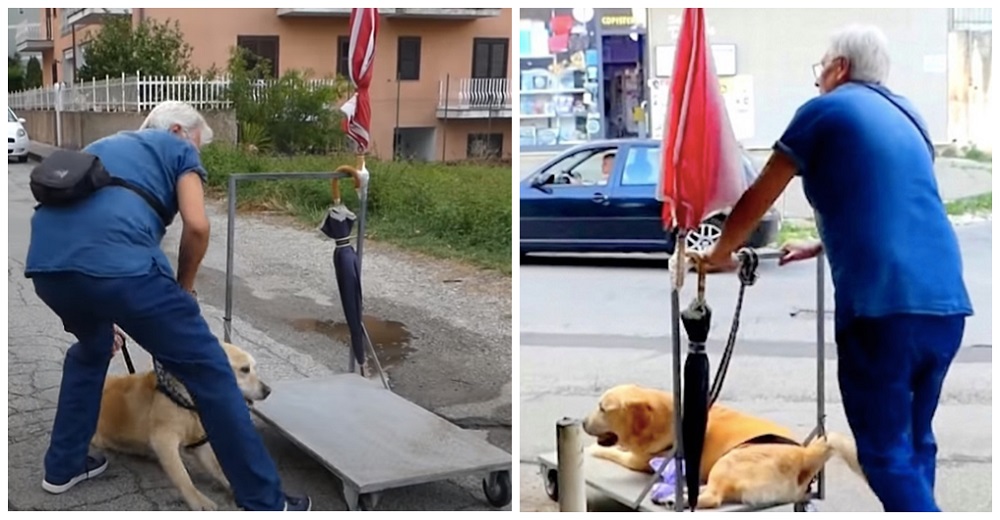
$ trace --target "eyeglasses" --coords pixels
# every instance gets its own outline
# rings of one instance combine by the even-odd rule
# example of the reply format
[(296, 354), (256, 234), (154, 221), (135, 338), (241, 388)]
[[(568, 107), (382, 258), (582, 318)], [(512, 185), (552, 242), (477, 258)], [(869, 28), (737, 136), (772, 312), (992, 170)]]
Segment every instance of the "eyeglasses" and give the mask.
[(821, 63), (817, 63), (812, 66), (813, 73), (814, 75), (814, 79), (818, 80), (822, 76), (824, 69), (825, 71), (825, 66)]

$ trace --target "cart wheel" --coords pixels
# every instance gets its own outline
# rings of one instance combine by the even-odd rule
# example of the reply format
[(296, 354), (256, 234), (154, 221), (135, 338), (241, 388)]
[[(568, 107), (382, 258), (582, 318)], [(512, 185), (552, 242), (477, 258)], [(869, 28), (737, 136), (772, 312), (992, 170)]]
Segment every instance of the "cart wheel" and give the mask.
[(558, 491), (558, 471), (554, 469), (546, 469), (544, 473), (545, 486), (545, 491), (548, 497), (553, 501), (558, 502), (559, 498)]
[(818, 509), (812, 501), (805, 502), (795, 503), (793, 507), (793, 512), (818, 512)]
[(375, 494), (371, 493), (361, 494), (358, 499), (358, 511), (374, 511), (378, 500), (378, 498)]
[(511, 475), (509, 471), (492, 472), (487, 478), (483, 479), (482, 487), (487, 500), (491, 506), (498, 508), (505, 507), (511, 503), (512, 497), (512, 492)]

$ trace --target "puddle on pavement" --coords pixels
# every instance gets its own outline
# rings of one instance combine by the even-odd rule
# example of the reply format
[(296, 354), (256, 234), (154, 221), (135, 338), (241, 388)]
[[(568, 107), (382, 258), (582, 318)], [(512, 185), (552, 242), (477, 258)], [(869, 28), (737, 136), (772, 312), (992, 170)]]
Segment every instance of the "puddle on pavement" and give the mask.
[[(374, 316), (364, 315), (363, 321), (376, 354), (381, 364), (385, 368), (398, 365), (416, 350), (409, 344), (414, 337), (402, 322), (388, 320), (383, 320)], [(294, 320), (292, 327), (301, 332), (316, 332), (340, 342), (349, 348), (351, 339), (350, 330), (346, 322), (339, 322), (332, 320), (321, 320), (307, 318)]]

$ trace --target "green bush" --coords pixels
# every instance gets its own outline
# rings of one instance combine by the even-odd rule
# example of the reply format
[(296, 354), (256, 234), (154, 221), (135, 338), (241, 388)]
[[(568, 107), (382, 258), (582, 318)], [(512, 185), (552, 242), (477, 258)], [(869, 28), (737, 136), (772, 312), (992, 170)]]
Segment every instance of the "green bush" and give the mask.
[[(438, 163), (390, 162), (369, 158), (367, 165), (371, 175), (369, 194), (367, 237), (441, 257), (465, 260), (477, 265), (510, 273), (512, 250), (512, 220), (511, 169), (507, 167), (465, 165), (455, 166)], [(215, 144), (203, 148), (202, 159), (209, 174), (210, 191), (224, 197), (229, 175), (233, 173), (289, 172), (312, 172), (331, 171), (341, 164), (355, 164), (354, 155), (271, 156), (245, 153), (234, 147)], [(318, 225), (331, 201), (329, 181), (292, 181), (241, 182), (238, 197), (240, 209), (279, 211), (294, 215), (311, 225)], [(344, 181), (342, 188), (344, 203), (356, 211), (357, 199), (350, 184)]]
[(270, 65), (264, 60), (251, 55), (247, 50), (233, 47), (227, 68), (229, 83), (226, 96), (232, 102), (239, 125), (239, 142), (259, 148), (257, 141), (266, 142), (268, 149), (280, 154), (327, 153), (343, 149), (345, 143), (341, 124), (342, 114), (336, 107), (337, 101), (346, 97), (348, 85), (343, 79), (326, 78), (327, 82), (312, 82), (308, 71), (289, 70), (276, 79), (268, 78)]

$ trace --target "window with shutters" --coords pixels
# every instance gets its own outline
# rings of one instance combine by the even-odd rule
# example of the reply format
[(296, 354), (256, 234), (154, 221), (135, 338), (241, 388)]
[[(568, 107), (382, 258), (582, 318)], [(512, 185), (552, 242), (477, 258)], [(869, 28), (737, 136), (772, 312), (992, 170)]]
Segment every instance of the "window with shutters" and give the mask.
[(270, 65), (268, 71), (273, 79), (279, 77), (279, 36), (273, 36), (239, 35), (237, 38), (237, 46), (248, 51), (249, 55), (247, 59), (247, 68), (252, 69), (258, 65), (261, 60), (266, 60)]
[(472, 77), (479, 79), (494, 79), (507, 77), (507, 66), (509, 50), (509, 39), (503, 38), (474, 38), (473, 43)]
[(420, 79), (421, 51), (421, 38), (412, 36), (400, 36), (398, 39), (397, 52), (397, 76), (399, 80), (408, 81), (415, 81)]

